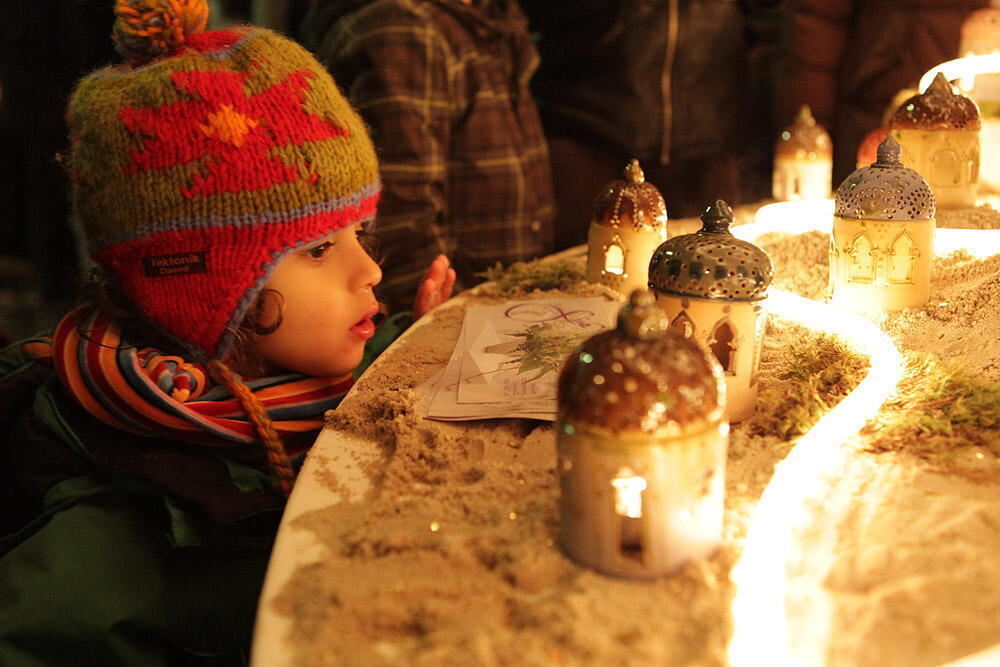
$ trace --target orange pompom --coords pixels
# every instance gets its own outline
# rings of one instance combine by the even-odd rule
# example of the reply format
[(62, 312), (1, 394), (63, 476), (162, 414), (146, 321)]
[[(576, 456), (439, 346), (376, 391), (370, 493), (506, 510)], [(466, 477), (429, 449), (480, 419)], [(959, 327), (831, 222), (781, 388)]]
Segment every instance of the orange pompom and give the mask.
[(133, 64), (141, 64), (172, 53), (185, 43), (189, 35), (202, 32), (207, 24), (209, 10), (206, 0), (117, 0), (115, 11), (117, 18), (113, 31), (115, 45), (120, 54)]

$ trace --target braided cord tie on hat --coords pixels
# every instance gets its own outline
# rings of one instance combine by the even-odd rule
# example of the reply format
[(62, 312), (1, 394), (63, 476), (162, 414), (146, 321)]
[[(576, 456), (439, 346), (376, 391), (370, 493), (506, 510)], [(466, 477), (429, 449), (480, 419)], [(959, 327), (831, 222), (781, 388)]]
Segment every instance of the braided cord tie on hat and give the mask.
[(279, 486), (286, 496), (290, 494), (295, 478), (295, 474), (285, 448), (264, 407), (249, 388), (242, 382), (242, 378), (222, 362), (217, 360), (212, 360), (207, 365), (210, 373), (215, 381), (226, 386), (240, 402), (253, 425), (266, 449), (269, 466), (276, 477)]

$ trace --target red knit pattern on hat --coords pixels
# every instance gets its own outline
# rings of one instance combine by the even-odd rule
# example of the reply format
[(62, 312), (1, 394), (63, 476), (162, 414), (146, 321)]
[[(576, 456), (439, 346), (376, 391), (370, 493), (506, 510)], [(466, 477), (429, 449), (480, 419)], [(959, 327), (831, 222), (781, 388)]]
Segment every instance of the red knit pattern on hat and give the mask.
[[(193, 180), (182, 192), (188, 198), (213, 194), (261, 190), (280, 183), (291, 183), (300, 179), (298, 166), (288, 164), (272, 151), (274, 147), (346, 136), (347, 130), (304, 110), (303, 101), (313, 73), (306, 71), (296, 71), (281, 82), (255, 94), (245, 95), (246, 74), (234, 72), (174, 72), (171, 77), (175, 87), (193, 98), (163, 107), (122, 109), (118, 115), (129, 131), (145, 137), (143, 148), (131, 154), (132, 160), (125, 168), (125, 173), (168, 168), (202, 159), (204, 173), (194, 175)], [(309, 165), (302, 165), (307, 180), (316, 178)]]

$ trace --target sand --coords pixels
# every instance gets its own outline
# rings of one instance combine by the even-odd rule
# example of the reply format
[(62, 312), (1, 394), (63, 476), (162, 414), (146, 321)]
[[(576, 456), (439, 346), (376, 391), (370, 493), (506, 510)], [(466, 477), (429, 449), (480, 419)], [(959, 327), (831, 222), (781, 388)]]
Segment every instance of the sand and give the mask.
[[(294, 617), (296, 665), (724, 665), (731, 628), (729, 571), (738, 557), (749, 516), (774, 467), (822, 412), (816, 405), (836, 403), (860, 379), (868, 362), (826, 337), (777, 320), (770, 322), (763, 352), (759, 414), (732, 430), (727, 465), (725, 541), (717, 555), (650, 584), (599, 576), (568, 561), (556, 546), (558, 488), (552, 424), (527, 420), (492, 420), (458, 425), (425, 420), (415, 411), (416, 387), (445, 363), (461, 326), (462, 309), (447, 304), (432, 313), (433, 323), (379, 360), (346, 404), (330, 416), (330, 428), (365, 437), (384, 450), (384, 458), (369, 471), (379, 489), (367, 503), (307, 514), (296, 520), (326, 544), (332, 557), (296, 572), (275, 603), (279, 612)], [(1000, 641), (1000, 447), (963, 447), (917, 456), (900, 445), (873, 450), (876, 431), (850, 442), (852, 455), (815, 519), (816, 527), (835, 532), (833, 568), (810, 566), (828, 560), (829, 554), (810, 555), (807, 543), (795, 561), (799, 597), (826, 596), (832, 609), (830, 646), (798, 647), (816, 665), (934, 665)], [(937, 257), (931, 305), (889, 317), (882, 324), (902, 348), (946, 358), (994, 382), (1000, 372), (1000, 304), (995, 297), (1000, 258)], [(820, 299), (826, 287), (826, 236), (809, 233), (761, 239), (776, 265), (775, 287)], [(995, 212), (978, 210), (947, 215), (949, 227), (1000, 228)], [(472, 301), (487, 303), (510, 296), (486, 289)], [(986, 442), (997, 435), (996, 425), (975, 431)], [(567, 285), (566, 293), (598, 293), (587, 287)], [(792, 622), (793, 637), (813, 634)]]

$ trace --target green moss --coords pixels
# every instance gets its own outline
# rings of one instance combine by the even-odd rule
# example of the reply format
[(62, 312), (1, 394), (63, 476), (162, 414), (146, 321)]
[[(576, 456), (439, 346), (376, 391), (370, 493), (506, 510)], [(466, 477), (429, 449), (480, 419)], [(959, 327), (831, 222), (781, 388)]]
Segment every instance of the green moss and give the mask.
[(583, 270), (575, 263), (559, 261), (516, 262), (505, 269), (500, 263), (479, 275), (494, 283), (495, 290), (502, 294), (526, 293), (538, 290), (546, 291), (555, 290), (568, 290), (586, 279)]
[(988, 452), (995, 458), (1000, 458), (1000, 385), (977, 376), (959, 365), (943, 361), (931, 354), (911, 352), (904, 355), (906, 368), (897, 392), (882, 409), (876, 419), (865, 431), (870, 450), (875, 452), (906, 451), (928, 460), (946, 460), (967, 449), (977, 447)]
[(827, 412), (860, 383), (870, 365), (867, 358), (853, 351), (836, 337), (795, 325), (771, 321), (767, 335), (768, 349), (765, 353), (755, 413), (742, 427), (755, 436), (775, 436), (784, 441), (803, 435)]

